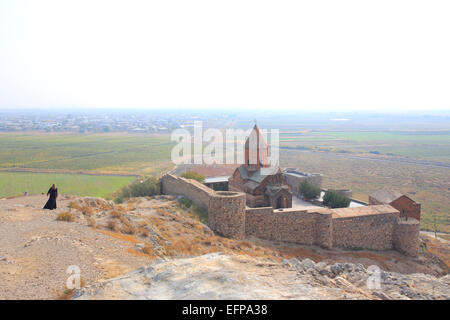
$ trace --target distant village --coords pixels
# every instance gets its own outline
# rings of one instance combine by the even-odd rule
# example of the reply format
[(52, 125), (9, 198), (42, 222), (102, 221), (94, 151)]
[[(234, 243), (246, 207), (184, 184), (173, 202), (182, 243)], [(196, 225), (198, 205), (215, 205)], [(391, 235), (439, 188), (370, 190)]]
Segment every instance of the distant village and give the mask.
[(148, 114), (116, 113), (112, 114), (104, 113), (92, 113), (88, 112), (84, 113), (63, 114), (41, 113), (15, 113), (0, 113), (0, 131), (7, 132), (32, 131), (55, 132), (92, 133), (122, 132), (135, 133), (169, 133), (175, 129), (191, 125), (194, 119), (198, 121), (198, 117), (190, 117), (183, 114), (162, 114), (154, 113)]

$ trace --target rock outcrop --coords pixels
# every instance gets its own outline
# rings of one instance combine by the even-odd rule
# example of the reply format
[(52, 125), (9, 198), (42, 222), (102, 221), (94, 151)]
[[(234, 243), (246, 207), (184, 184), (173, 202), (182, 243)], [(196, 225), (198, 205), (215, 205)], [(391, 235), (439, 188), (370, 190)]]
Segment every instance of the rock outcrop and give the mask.
[(375, 267), (366, 269), (362, 264), (340, 263), (328, 265), (307, 259), (300, 261), (294, 258), (277, 263), (266, 259), (237, 255), (226, 255), (218, 253), (214, 253), (192, 258), (165, 260), (158, 260), (148, 267), (138, 269), (124, 276), (98, 283), (75, 292), (73, 299), (450, 299), (450, 276), (438, 278), (423, 274), (414, 274), (406, 275), (380, 270)]

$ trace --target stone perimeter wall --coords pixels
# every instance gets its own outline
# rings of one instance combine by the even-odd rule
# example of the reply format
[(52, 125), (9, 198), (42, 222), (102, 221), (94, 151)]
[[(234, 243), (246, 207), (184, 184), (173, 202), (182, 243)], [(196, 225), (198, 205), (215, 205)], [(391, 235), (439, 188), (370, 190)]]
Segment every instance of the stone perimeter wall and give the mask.
[(417, 256), (419, 249), (419, 242), (420, 224), (418, 220), (412, 219), (410, 218), (406, 220), (402, 219), (397, 220), (395, 227), (394, 238), (394, 248), (398, 251), (406, 255), (413, 256)]
[(333, 210), (325, 208), (313, 211), (289, 209), (278, 210), (271, 207), (255, 208), (246, 207), (246, 194), (241, 192), (221, 191), (215, 191), (194, 180), (187, 179), (167, 174), (160, 179), (162, 193), (184, 196), (192, 200), (195, 204), (208, 210), (208, 223), (212, 230), (224, 236), (238, 239), (242, 239), (247, 235), (252, 235), (262, 239), (282, 241), (310, 245), (316, 245), (326, 248), (336, 247), (381, 250), (395, 249), (407, 255), (417, 256), (419, 244), (419, 222), (411, 219), (405, 222), (398, 218), (398, 211), (393, 208), (391, 212), (344, 217), (333, 217)]
[(208, 223), (212, 230), (224, 236), (239, 239), (243, 238), (245, 234), (245, 194), (239, 192), (215, 191), (209, 188), (195, 180), (183, 178), (167, 174), (160, 179), (162, 193), (187, 197), (198, 206), (208, 210)]
[(160, 179), (161, 187), (161, 192), (164, 194), (168, 194), (180, 196), (184, 196), (189, 199), (198, 206), (207, 209), (209, 208), (209, 204), (210, 198), (214, 192), (213, 190), (207, 187), (198, 181), (175, 176), (170, 174), (166, 174)]
[(247, 208), (245, 212), (245, 231), (246, 235), (252, 235), (262, 239), (290, 242), (311, 245), (318, 245), (327, 248), (332, 248), (332, 220), (331, 213), (323, 213), (303, 211), (292, 209), (275, 210), (269, 206), (262, 208)]
[(333, 242), (333, 246), (347, 248), (359, 249), (386, 250), (393, 249), (393, 239), (395, 224), (397, 217), (393, 214), (388, 213), (384, 214), (380, 214), (341, 218), (333, 218), (333, 229), (334, 233)]
[(242, 239), (245, 235), (245, 208), (246, 198), (244, 193), (224, 191), (219, 191), (211, 196), (208, 209), (208, 224), (213, 230), (222, 235), (237, 239)]

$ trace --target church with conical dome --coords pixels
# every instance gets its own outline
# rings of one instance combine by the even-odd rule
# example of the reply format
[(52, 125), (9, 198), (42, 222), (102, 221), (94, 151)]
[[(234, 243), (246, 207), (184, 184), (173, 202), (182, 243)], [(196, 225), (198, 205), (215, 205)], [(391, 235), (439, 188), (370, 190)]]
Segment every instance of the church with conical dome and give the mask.
[(269, 147), (256, 124), (246, 141), (245, 145), (244, 164), (237, 168), (229, 179), (228, 184), (230, 191), (238, 191), (246, 193), (246, 204), (250, 207), (272, 207), (277, 209), (282, 208), (288, 208), (292, 207), (292, 193), (290, 187), (286, 182), (284, 177), (278, 165), (275, 167), (271, 167), (268, 161)]

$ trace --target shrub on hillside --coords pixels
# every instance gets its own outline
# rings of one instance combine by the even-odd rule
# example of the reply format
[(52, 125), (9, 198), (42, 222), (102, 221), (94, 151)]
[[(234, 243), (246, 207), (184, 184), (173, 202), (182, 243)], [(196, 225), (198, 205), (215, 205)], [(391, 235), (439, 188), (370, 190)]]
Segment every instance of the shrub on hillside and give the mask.
[(145, 244), (145, 245), (142, 249), (143, 253), (148, 254), (152, 254), (153, 252), (153, 248), (151, 244)]
[(194, 204), (192, 207), (192, 212), (198, 217), (200, 222), (205, 223), (209, 222), (208, 221), (208, 213), (207, 209), (203, 208), (204, 207), (199, 207)]
[(112, 211), (109, 213), (111, 217), (116, 218), (120, 218), (122, 214), (120, 211), (112, 210), (114, 211)]
[(92, 207), (85, 206), (81, 208), (81, 210), (82, 214), (86, 216), (90, 216), (94, 213), (94, 209), (90, 208)]
[(207, 209), (200, 207), (195, 204), (189, 199), (185, 197), (183, 197), (178, 200), (178, 202), (181, 208), (187, 211), (195, 217), (199, 219), (202, 223), (207, 223), (208, 219), (208, 213)]
[(118, 229), (117, 224), (115, 220), (109, 220), (107, 223), (106, 227), (111, 230), (113, 231), (117, 231)]
[(182, 208), (187, 209), (189, 209), (192, 205), (192, 201), (189, 199), (185, 197), (183, 197), (179, 199), (178, 202)]
[(123, 233), (128, 234), (135, 234), (137, 230), (136, 229), (131, 223), (125, 223), (127, 224), (122, 224), (120, 231)]
[(138, 230), (138, 232), (141, 236), (145, 237), (149, 237), (150, 236), (150, 232), (146, 229), (142, 227), (141, 226)]
[(197, 173), (193, 171), (186, 171), (185, 173), (181, 174), (181, 177), (188, 179), (193, 179), (199, 181), (197, 182), (203, 183), (205, 181), (205, 177), (204, 176)]
[(306, 180), (304, 180), (300, 183), (299, 188), (300, 193), (306, 198), (309, 199), (315, 199), (319, 197), (321, 192), (321, 189), (318, 187), (310, 183)]
[(95, 219), (92, 218), (92, 217), (88, 217), (86, 218), (88, 226), (93, 227), (91, 228), (96, 228), (96, 223)]
[(142, 197), (158, 195), (161, 193), (159, 184), (158, 180), (154, 177), (150, 177), (142, 181), (136, 181), (129, 185), (122, 188), (117, 194), (114, 200), (117, 203), (122, 203), (125, 199), (135, 197)]
[(77, 202), (70, 202), (68, 206), (69, 208), (74, 209), (79, 211), (83, 210), (82, 209), (81, 205)]
[(57, 215), (56, 220), (61, 221), (71, 222), (75, 220), (74, 216), (69, 212), (62, 212)]
[(330, 189), (325, 192), (325, 194), (323, 198), (323, 204), (331, 208), (343, 208), (348, 207), (350, 203), (350, 199), (347, 197), (335, 191), (335, 190)]

